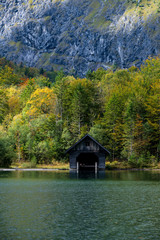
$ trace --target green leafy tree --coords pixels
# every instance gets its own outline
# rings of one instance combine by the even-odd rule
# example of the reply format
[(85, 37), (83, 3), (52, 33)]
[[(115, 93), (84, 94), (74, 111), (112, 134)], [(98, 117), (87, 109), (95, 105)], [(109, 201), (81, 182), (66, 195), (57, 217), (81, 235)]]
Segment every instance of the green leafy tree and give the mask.
[(5, 90), (0, 88), (0, 122), (1, 124), (8, 112), (8, 107), (9, 109), (8, 103), (8, 99), (6, 93), (6, 91)]
[(98, 116), (98, 106), (99, 102), (97, 98), (97, 91), (95, 87), (94, 83), (89, 80), (85, 79), (76, 79), (75, 81), (71, 82), (70, 86), (70, 90), (72, 94), (72, 96), (70, 108), (70, 112), (71, 116), (70, 117), (72, 122), (71, 126), (71, 130), (73, 134), (76, 138), (81, 136), (81, 132), (82, 128), (86, 125), (87, 127), (86, 131), (90, 131), (89, 130), (97, 116)]
[(0, 138), (0, 167), (9, 167), (11, 164), (14, 157), (14, 154), (12, 146), (9, 142), (8, 140), (10, 139), (7, 138)]

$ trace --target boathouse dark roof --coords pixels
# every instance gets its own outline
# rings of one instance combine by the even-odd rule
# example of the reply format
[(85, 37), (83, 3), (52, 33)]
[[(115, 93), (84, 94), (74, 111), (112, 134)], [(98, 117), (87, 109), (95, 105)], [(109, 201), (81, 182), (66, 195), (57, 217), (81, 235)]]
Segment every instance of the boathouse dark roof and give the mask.
[(77, 145), (87, 138), (89, 138), (98, 145), (101, 147), (99, 148), (101, 148), (106, 152), (110, 154), (110, 152), (97, 141), (91, 136), (88, 134), (87, 134), (83, 137), (68, 149), (67, 148), (66, 153), (68, 153), (73, 149), (74, 149), (76, 145)]

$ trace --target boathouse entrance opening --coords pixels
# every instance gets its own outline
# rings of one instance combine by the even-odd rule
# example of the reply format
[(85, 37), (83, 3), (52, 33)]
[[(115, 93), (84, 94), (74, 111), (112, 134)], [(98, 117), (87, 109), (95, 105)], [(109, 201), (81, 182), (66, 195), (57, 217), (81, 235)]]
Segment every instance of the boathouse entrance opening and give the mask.
[(78, 157), (77, 158), (77, 169), (82, 170), (89, 171), (87, 170), (92, 171), (93, 169), (93, 171), (97, 170), (98, 164), (98, 160), (99, 160), (96, 154), (94, 153), (80, 153)]

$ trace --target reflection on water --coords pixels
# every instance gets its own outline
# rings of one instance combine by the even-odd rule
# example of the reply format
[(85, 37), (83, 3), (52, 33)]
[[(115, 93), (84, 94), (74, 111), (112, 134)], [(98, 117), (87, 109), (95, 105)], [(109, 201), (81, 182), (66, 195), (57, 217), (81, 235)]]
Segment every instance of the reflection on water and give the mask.
[(160, 231), (159, 227), (160, 217), (160, 172), (141, 171), (137, 172), (123, 171), (99, 172), (97, 175), (93, 172), (87, 175), (81, 172), (79, 174), (71, 172), (18, 172), (0, 172), (0, 240), (15, 240), (20, 239), (25, 240), (36, 239), (45, 240), (59, 240), (63, 239), (68, 240), (97, 240), (101, 239), (108, 240), (135, 240), (139, 239), (156, 240), (160, 239)]
[(76, 171), (71, 170), (69, 175), (71, 179), (77, 179), (75, 178), (80, 179), (105, 179), (105, 171), (97, 171), (99, 172), (92, 171), (88, 171), (82, 170), (78, 172)]
[(4, 171), (0, 171), (0, 184), (4, 178), (6, 182), (7, 178), (8, 179), (18, 180), (27, 179), (35, 181), (44, 179), (45, 180), (62, 180), (69, 181), (72, 179), (93, 179), (103, 179), (104, 181), (108, 180), (109, 181), (154, 181), (160, 181), (160, 171), (103, 171), (103, 170), (96, 173), (93, 171), (80, 171), (77, 175), (77, 171), (47, 171), (42, 171)]

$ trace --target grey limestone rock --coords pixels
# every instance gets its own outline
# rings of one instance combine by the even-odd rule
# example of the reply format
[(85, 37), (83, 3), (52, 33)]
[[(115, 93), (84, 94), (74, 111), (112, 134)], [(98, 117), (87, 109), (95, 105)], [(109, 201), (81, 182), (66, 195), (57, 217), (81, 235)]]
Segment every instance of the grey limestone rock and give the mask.
[(17, 63), (24, 62), (27, 66), (42, 67), (47, 70), (52, 69), (58, 69), (62, 68), (69, 73), (74, 73), (80, 76), (84, 76), (89, 69), (94, 70), (99, 67), (108, 68), (113, 64), (123, 68), (127, 68), (133, 65), (140, 66), (148, 56), (154, 56), (160, 54), (160, 16), (158, 8), (158, 1), (155, 5), (156, 9), (152, 10), (148, 3), (148, 14), (144, 8), (139, 6), (140, 3), (136, 0), (117, 0), (113, 1), (105, 0), (42, 0), (0, 0), (0, 54)]

